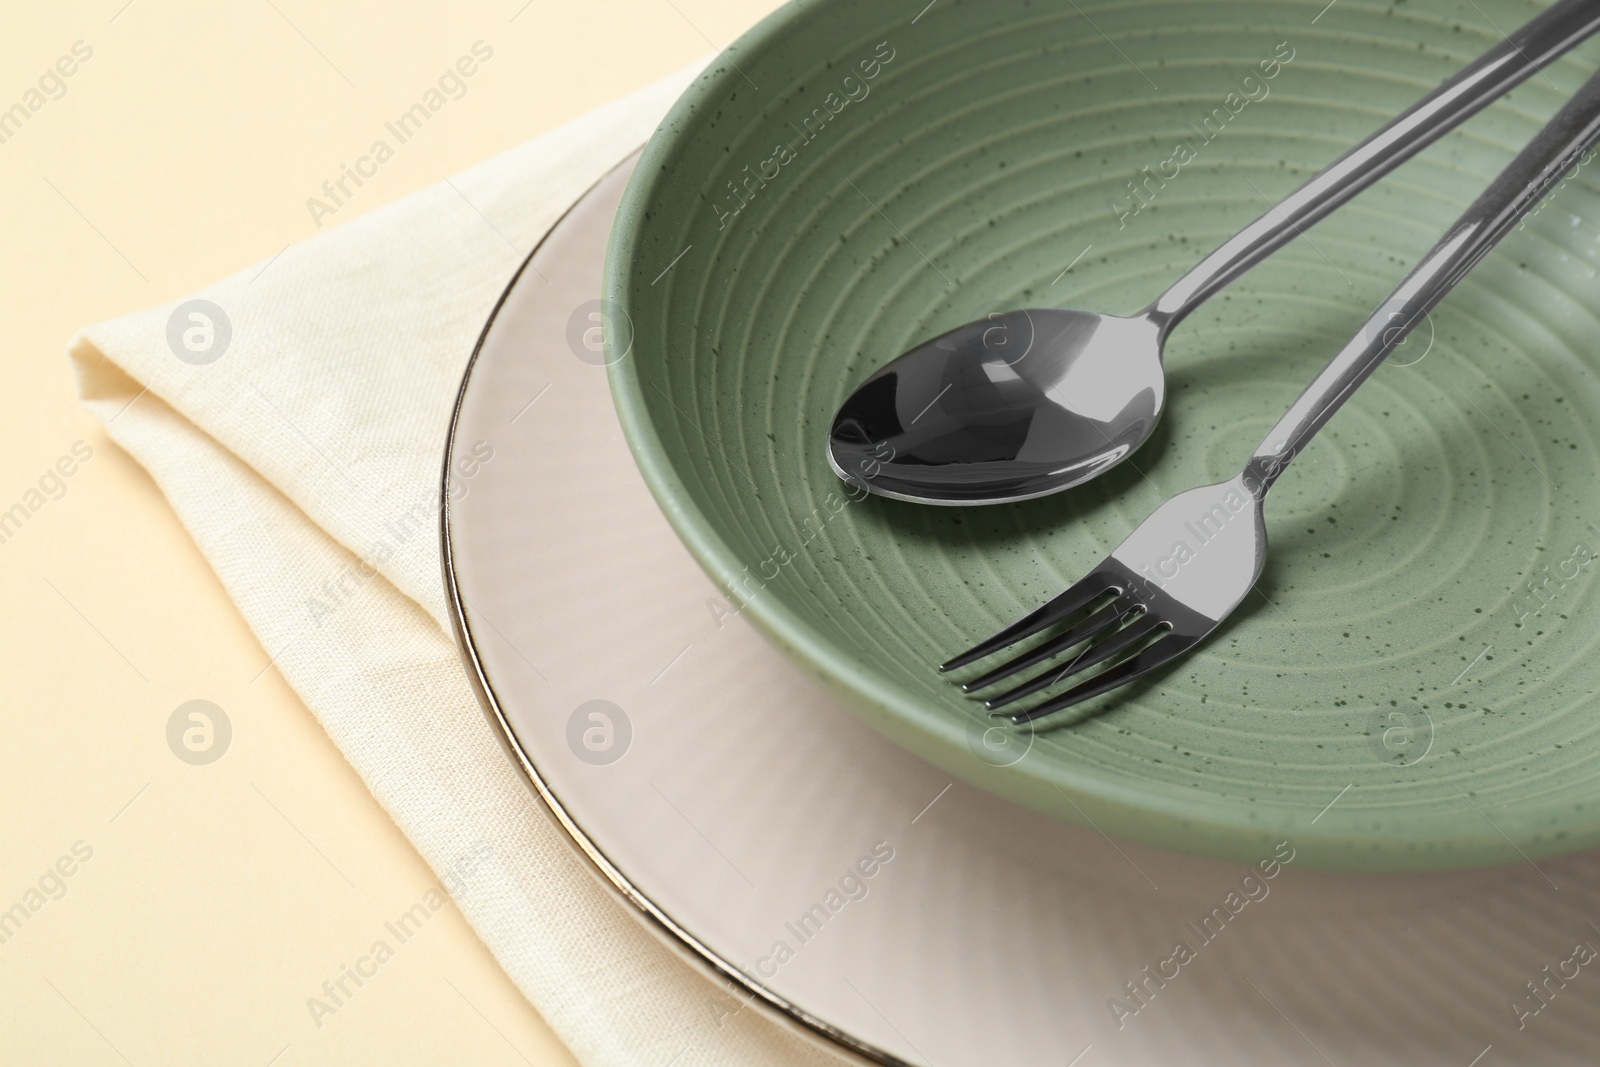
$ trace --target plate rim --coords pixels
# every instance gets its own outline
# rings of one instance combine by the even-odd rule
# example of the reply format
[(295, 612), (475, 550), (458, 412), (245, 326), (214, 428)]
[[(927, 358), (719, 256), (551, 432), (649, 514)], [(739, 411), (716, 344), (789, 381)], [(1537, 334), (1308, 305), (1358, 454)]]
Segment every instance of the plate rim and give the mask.
[(520, 772), (536, 800), (589, 872), (652, 934), (705, 977), (734, 984), (748, 994), (746, 1002), (800, 1035), (872, 1067), (917, 1067), (850, 1034), (802, 1008), (758, 982), (693, 935), (635, 885), (571, 814), (521, 743), (479, 655), (477, 641), (457, 576), (450, 485), (462, 414), (474, 370), (500, 314), (545, 243), (597, 189), (620, 170), (644, 164), (644, 146), (627, 153), (580, 194), (547, 229), (520, 264), (496, 300), (476, 340), (451, 406), (439, 484), (441, 565), (446, 604), (459, 655), (476, 698), (500, 746)]

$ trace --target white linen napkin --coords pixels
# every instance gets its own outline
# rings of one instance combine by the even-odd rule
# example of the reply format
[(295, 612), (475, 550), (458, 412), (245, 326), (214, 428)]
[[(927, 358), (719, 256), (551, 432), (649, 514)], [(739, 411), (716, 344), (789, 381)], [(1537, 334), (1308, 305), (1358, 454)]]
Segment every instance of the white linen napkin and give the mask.
[(448, 889), (472, 856), (471, 889), (456, 902), (506, 971), (583, 1063), (601, 1067), (835, 1063), (837, 1058), (736, 1001), (644, 931), (580, 864), (501, 751), (469, 686), (452, 637), (442, 588), (436, 500), (450, 409), (475, 340), (503, 287), (534, 243), (587, 187), (649, 136), (698, 65), (436, 186), (333, 229), (194, 295), (215, 305), (191, 320), (178, 301), (86, 329), (69, 344), (84, 404), (155, 478), (279, 669)]

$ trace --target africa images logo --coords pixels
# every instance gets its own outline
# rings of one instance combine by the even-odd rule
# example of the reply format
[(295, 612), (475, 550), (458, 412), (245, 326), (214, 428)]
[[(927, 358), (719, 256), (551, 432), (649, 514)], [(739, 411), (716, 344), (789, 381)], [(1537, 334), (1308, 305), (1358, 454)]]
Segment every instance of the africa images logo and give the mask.
[(829, 92), (818, 105), (800, 119), (800, 124), (790, 121), (786, 125), (798, 135), (798, 140), (781, 142), (773, 148), (772, 155), (755, 166), (746, 165), (739, 176), (726, 182), (727, 191), (712, 207), (717, 212), (720, 230), (741, 213), (769, 183), (777, 179), (784, 168), (798, 159), (800, 152), (820, 135), (850, 104), (864, 102), (871, 92), (871, 84), (896, 57), (897, 51), (886, 40), (877, 45), (872, 56), (857, 63), (853, 73), (843, 78), (838, 90)]
[(324, 182), (321, 189), (322, 197), (310, 196), (305, 204), (316, 229), (322, 229), (325, 219), (339, 213), (369, 180), (376, 178), (380, 168), (396, 156), (398, 148), (413, 139), (429, 121), (452, 101), (459, 101), (469, 93), (469, 80), (495, 56), (494, 48), (481, 39), (471, 44), (470, 53), (461, 55), (412, 103), (393, 120), (384, 122), (384, 130), (389, 136), (375, 139), (366, 153), (356, 158), (353, 165), (341, 163), (338, 175)]
[(1158, 162), (1153, 169), (1148, 165), (1141, 168), (1135, 178), (1127, 181), (1127, 203), (1110, 200), (1112, 211), (1119, 221), (1119, 230), (1126, 228), (1128, 221), (1153, 204), (1162, 190), (1180, 175), (1182, 169), (1199, 158), (1200, 151), (1218, 137), (1250, 104), (1264, 101), (1271, 94), (1268, 82), (1277, 77), (1298, 53), (1286, 40), (1277, 46), (1272, 56), (1259, 62), (1255, 69), (1241, 79), (1238, 90), (1228, 92), (1220, 104), (1203, 117), (1198, 127), (1191, 120), (1187, 123), (1199, 140), (1199, 145), (1186, 139), (1178, 143), (1169, 157)]

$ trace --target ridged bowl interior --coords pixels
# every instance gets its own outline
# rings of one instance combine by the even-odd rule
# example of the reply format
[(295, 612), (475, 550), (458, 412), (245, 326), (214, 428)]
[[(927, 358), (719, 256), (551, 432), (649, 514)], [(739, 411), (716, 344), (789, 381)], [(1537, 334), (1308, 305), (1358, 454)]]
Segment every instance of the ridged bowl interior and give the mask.
[(1255, 594), (1201, 650), (1159, 675), (1035, 731), (1005, 738), (933, 666), (1076, 580), (1168, 495), (1233, 474), (1272, 423), (1418, 258), (1599, 62), (1600, 49), (1582, 46), (1283, 250), (1183, 323), (1168, 343), (1169, 407), (1155, 436), (1124, 465), (1081, 490), (1017, 505), (952, 510), (849, 495), (826, 463), (826, 432), (838, 404), (868, 372), (917, 342), (998, 308), (1053, 306), (1131, 314), (1273, 202), (1537, 12), (1539, 5), (1502, 0), (1408, 0), (1404, 4), (970, 0), (823, 0), (788, 5), (723, 54), (669, 115), (631, 181), (608, 253), (607, 298), (632, 331), (610, 329), (613, 387), (632, 450), (669, 519), (730, 600), (878, 729), (953, 773), (1038, 810), (1156, 845), (1250, 860), (1290, 837), (1307, 867), (1414, 871), (1519, 861), (1600, 844), (1600, 630), (1593, 624), (1600, 543), (1599, 197), (1586, 167), (1478, 268), (1336, 417), (1279, 482), (1266, 508), (1272, 555)]

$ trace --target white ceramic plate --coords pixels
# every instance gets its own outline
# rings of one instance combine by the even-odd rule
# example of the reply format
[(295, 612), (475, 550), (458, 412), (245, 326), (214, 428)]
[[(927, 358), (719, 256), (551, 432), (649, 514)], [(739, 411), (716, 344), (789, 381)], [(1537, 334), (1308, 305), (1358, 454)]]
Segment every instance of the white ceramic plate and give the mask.
[[(489, 447), (495, 456), (445, 510), (445, 568), (467, 664), (512, 756), (606, 885), (625, 896), (654, 931), (770, 1012), (870, 1061), (944, 1067), (1269, 1063), (1281, 1065), (1592, 1064), (1600, 1058), (1600, 959), (1585, 967), (1578, 946), (1600, 942), (1600, 855), (1592, 853), (1500, 869), (1431, 876), (1313, 875), (1263, 854), (1264, 871), (1152, 850), (1051, 821), (960, 784), (873, 734), (733, 614), (673, 535), (633, 465), (610, 404), (597, 329), (626, 330), (597, 300), (607, 231), (634, 159), (601, 181), (545, 239), (498, 306), (462, 385), (447, 470)], [(684, 1065), (723, 1015), (711, 986), (705, 1018), (684, 1020)], [(973, 758), (1003, 762), (1021, 757), (1010, 750), (975, 732)]]

